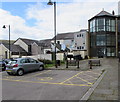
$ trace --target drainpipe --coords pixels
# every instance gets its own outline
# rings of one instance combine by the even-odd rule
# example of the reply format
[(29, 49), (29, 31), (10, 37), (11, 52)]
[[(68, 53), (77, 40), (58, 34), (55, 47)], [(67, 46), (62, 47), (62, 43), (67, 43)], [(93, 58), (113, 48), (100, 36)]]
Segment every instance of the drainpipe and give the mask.
[(118, 57), (118, 23), (117, 25), (118, 20), (116, 16), (116, 57)]

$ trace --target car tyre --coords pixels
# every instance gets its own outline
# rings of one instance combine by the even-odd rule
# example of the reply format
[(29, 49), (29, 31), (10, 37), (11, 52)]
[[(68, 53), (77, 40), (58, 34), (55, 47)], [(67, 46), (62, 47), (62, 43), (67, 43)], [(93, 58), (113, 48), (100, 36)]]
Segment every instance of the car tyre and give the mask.
[(17, 72), (18, 77), (19, 76), (22, 76), (24, 74), (24, 70), (23, 69), (19, 69)]
[(44, 66), (42, 64), (39, 68), (39, 72), (40, 71), (44, 70)]

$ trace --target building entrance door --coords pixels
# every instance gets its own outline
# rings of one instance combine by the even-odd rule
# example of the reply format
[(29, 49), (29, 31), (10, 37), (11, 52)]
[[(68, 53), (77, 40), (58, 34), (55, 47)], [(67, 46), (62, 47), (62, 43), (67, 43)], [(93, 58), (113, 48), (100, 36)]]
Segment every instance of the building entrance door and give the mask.
[(106, 56), (106, 49), (104, 48), (98, 48), (97, 51), (97, 56), (100, 58), (102, 58)]

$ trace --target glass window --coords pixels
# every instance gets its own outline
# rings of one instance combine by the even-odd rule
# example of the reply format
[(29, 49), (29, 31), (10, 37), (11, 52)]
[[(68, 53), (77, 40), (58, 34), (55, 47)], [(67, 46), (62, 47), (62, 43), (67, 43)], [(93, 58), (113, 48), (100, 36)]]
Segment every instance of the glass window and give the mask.
[(91, 35), (90, 40), (91, 38), (90, 42), (91, 40), (91, 46), (95, 46), (96, 40), (96, 36), (92, 34)]
[(115, 48), (107, 48), (107, 56), (116, 56), (116, 52)]
[(97, 46), (101, 46), (106, 45), (106, 39), (105, 35), (97, 35), (96, 38), (96, 44)]
[(26, 59), (23, 59), (19, 62), (22, 63), (27, 63), (30, 62)]
[(115, 35), (109, 34), (107, 34), (107, 45), (110, 46), (115, 46), (116, 42)]
[(30, 63), (35, 63), (37, 62), (33, 59), (29, 59), (30, 61)]

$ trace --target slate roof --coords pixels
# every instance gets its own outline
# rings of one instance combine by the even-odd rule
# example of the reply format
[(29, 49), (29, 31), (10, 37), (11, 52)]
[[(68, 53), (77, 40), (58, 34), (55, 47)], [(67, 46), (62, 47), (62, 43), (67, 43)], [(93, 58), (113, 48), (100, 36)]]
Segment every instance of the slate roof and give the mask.
[(43, 46), (45, 48), (49, 48), (47, 49), (51, 48), (51, 39), (47, 39), (43, 40), (40, 40), (38, 45), (41, 46)]
[(18, 38), (20, 39), (26, 43), (28, 45), (30, 45), (34, 43), (34, 42), (38, 44), (40, 42), (37, 40), (35, 40), (23, 38)]
[[(70, 33), (63, 33), (57, 34), (56, 39), (57, 40), (63, 40), (74, 39), (74, 33), (76, 32), (72, 32)], [(55, 38), (54, 36), (53, 41)]]
[(95, 16), (95, 17), (102, 16), (114, 16), (116, 15), (112, 15), (112, 14), (108, 12), (103, 10), (104, 11), (102, 11)]
[[(26, 52), (23, 48), (18, 45), (12, 45), (14, 44), (10, 45), (10, 48), (12, 52)], [(1, 43), (8, 49), (9, 49), (9, 44)]]
[(92, 18), (98, 17), (107, 16), (116, 17), (116, 16), (106, 11), (102, 10), (102, 11), (90, 19), (88, 20), (94, 19)]
[(40, 40), (39, 42), (39, 40), (35, 40), (23, 38), (18, 38), (20, 39), (28, 45), (30, 45), (34, 43), (35, 43), (39, 46), (46, 48), (50, 48), (51, 46), (51, 39)]

